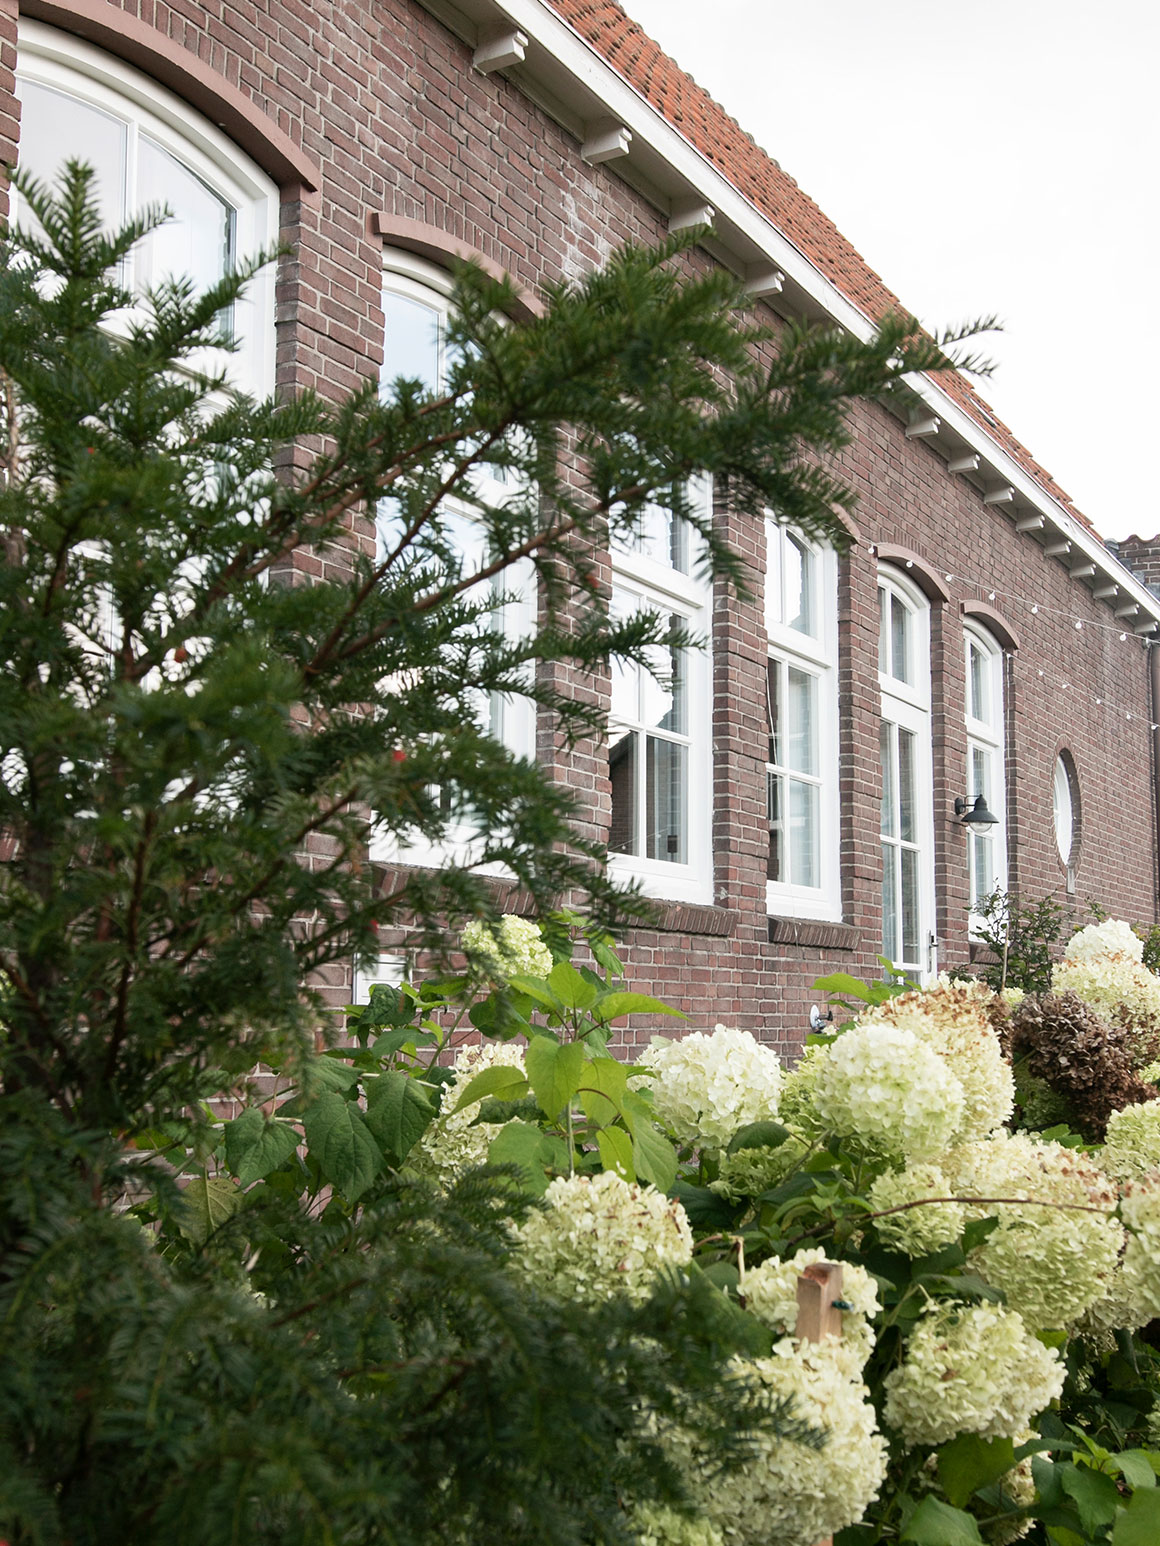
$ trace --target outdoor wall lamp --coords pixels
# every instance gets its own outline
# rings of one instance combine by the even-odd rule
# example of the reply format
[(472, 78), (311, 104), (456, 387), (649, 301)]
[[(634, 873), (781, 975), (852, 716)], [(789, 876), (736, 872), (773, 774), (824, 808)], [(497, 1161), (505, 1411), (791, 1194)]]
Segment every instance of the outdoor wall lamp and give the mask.
[(988, 828), (998, 824), (998, 819), (987, 807), (984, 794), (979, 793), (972, 806), (967, 798), (961, 797), (956, 798), (954, 804), (954, 812), (963, 827), (978, 836), (986, 836)]

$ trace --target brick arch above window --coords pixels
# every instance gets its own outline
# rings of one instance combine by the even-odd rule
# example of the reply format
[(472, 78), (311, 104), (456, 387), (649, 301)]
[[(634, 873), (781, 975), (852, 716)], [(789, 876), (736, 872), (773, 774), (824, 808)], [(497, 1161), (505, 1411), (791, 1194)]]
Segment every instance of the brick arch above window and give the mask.
[(1019, 638), (1015, 631), (998, 610), (984, 602), (968, 600), (960, 603), (960, 610), (963, 617), (974, 620), (986, 628), (995, 638), (1004, 650), (1015, 651), (1019, 650)]
[[(511, 277), (500, 264), (435, 224), (386, 212), (377, 212), (370, 217), (374, 234), (388, 244), (413, 253), (444, 269), (449, 269), (456, 261), (474, 263), (491, 278), (501, 280)], [(535, 295), (517, 282), (513, 311), (520, 320), (529, 320), (544, 315), (544, 306)]]
[(253, 100), (201, 58), (145, 22), (106, 0), (20, 0), (19, 11), (22, 18), (40, 21), (93, 44), (129, 64), (167, 88), (222, 129), (284, 192), (296, 188), (308, 196), (317, 194), (322, 176), (317, 162), (272, 121)]
[(877, 543), (874, 549), (879, 562), (892, 565), (923, 592), (931, 603), (944, 603), (950, 600), (950, 593), (938, 572), (920, 554), (906, 547), (889, 543)]

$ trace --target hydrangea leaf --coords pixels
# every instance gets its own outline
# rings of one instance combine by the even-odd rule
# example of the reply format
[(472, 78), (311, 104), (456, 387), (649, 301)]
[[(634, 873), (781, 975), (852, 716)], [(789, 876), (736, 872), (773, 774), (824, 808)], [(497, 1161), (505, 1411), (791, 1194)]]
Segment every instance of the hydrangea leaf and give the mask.
[(766, 1147), (777, 1148), (791, 1136), (789, 1130), (781, 1124), (770, 1120), (765, 1120), (747, 1124), (738, 1130), (729, 1142), (726, 1152), (731, 1155), (743, 1149)]
[(538, 1127), (516, 1120), (505, 1125), (492, 1141), (488, 1151), (489, 1163), (497, 1165), (509, 1164), (518, 1168), (526, 1190), (542, 1196), (549, 1184), (544, 1164), (545, 1137)]
[(1156, 1487), (1156, 1466), (1160, 1464), (1160, 1454), (1140, 1449), (1134, 1449), (1113, 1454), (1109, 1460), (1110, 1467), (1119, 1472), (1133, 1489)]
[(277, 1119), (267, 1120), (259, 1108), (251, 1107), (225, 1126), (226, 1163), (242, 1187), (263, 1178), (282, 1164), (297, 1147), (300, 1141), (299, 1131), (294, 1125)]
[(970, 1515), (928, 1494), (916, 1508), (900, 1537), (901, 1541), (914, 1542), (918, 1546), (982, 1546), (982, 1539), (975, 1519)]
[(375, 1080), (366, 1082), (367, 1097), (366, 1126), (394, 1164), (402, 1164), (435, 1115), (434, 1107), (425, 1089), (417, 1080), (398, 1070), (388, 1070)]
[(231, 1177), (211, 1176), (202, 1173), (195, 1176), (182, 1192), (182, 1208), (179, 1224), (182, 1233), (196, 1246), (202, 1246), (213, 1233), (244, 1205), (244, 1195)]
[(626, 1066), (615, 1059), (601, 1057), (590, 1060), (585, 1066), (579, 1092), (581, 1105), (589, 1121), (604, 1124), (609, 1123), (622, 1114), (623, 1098), (627, 1085), (628, 1071)]
[(483, 1070), (470, 1081), (452, 1109), (457, 1111), (488, 1096), (494, 1096), (506, 1100), (520, 1099), (528, 1090), (528, 1081), (517, 1067), (506, 1065), (497, 1065)]
[(335, 1090), (323, 1094), (306, 1109), (303, 1119), (308, 1146), (324, 1178), (350, 1202), (355, 1202), (372, 1182), (382, 1162), (381, 1152), (356, 1106)]
[(608, 993), (594, 1004), (591, 1011), (594, 1019), (602, 1024), (635, 1013), (657, 1013), (686, 1018), (682, 1012), (662, 1001), (645, 994), (624, 991)]
[(597, 1134), (597, 1142), (603, 1169), (615, 1172), (630, 1182), (637, 1180), (633, 1160), (633, 1143), (627, 1132), (620, 1127), (606, 1127)]
[(1120, 1504), (1120, 1495), (1114, 1479), (1105, 1472), (1095, 1470), (1088, 1466), (1075, 1466), (1064, 1464), (1058, 1468), (1062, 1488), (1075, 1505), (1084, 1531), (1090, 1535), (1096, 1534), (1115, 1520)]
[(553, 966), (547, 980), (551, 989), (566, 1009), (589, 1009), (600, 995), (601, 987), (588, 980), (568, 962), (562, 960)]
[(939, 1480), (950, 1503), (956, 1507), (964, 1506), (975, 1491), (997, 1480), (1015, 1465), (1013, 1440), (1007, 1438), (985, 1439), (974, 1433), (963, 1433), (942, 1447), (938, 1453), (938, 1468)]
[(541, 1108), (550, 1121), (554, 1119), (578, 1091), (583, 1077), (585, 1061), (585, 1047), (579, 1042), (561, 1044), (550, 1038), (536, 1035), (529, 1044), (526, 1056), (527, 1078)]
[(1155, 1488), (1135, 1491), (1127, 1507), (1116, 1520), (1112, 1536), (1112, 1546), (1154, 1546), (1160, 1538), (1160, 1492)]

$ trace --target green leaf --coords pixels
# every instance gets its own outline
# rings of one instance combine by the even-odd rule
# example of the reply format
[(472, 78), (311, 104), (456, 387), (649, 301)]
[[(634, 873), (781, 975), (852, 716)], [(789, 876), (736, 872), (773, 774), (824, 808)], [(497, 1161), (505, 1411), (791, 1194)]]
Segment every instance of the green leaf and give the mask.
[(620, 1127), (605, 1127), (597, 1135), (597, 1142), (603, 1169), (614, 1172), (629, 1182), (637, 1180), (633, 1160), (633, 1143), (628, 1133)]
[(673, 1195), (682, 1203), (691, 1224), (695, 1229), (713, 1231), (730, 1230), (734, 1227), (741, 1212), (746, 1205), (742, 1203), (733, 1203), (707, 1187), (699, 1186), (679, 1178), (672, 1188)]
[(603, 1024), (618, 1018), (635, 1013), (655, 1013), (687, 1018), (683, 1013), (662, 1001), (640, 993), (622, 991), (605, 994), (591, 1009), (592, 1017)]
[(938, 1450), (938, 1468), (939, 1480), (950, 1503), (956, 1507), (963, 1507), (976, 1490), (995, 1481), (1014, 1466), (1014, 1447), (1011, 1439), (985, 1439), (975, 1434), (964, 1433)]
[(544, 1168), (545, 1152), (545, 1136), (538, 1127), (515, 1120), (503, 1127), (489, 1145), (488, 1162), (497, 1165), (510, 1164), (518, 1168), (526, 1190), (536, 1195), (543, 1195), (547, 1188), (549, 1179)]
[(506, 1100), (520, 1099), (528, 1090), (528, 1081), (517, 1067), (498, 1065), (483, 1070), (472, 1079), (452, 1109), (458, 1111), (466, 1106), (493, 1095)]
[(567, 961), (560, 961), (553, 966), (547, 978), (548, 984), (565, 1009), (589, 1009), (600, 995), (601, 987), (588, 980)]
[(203, 1172), (190, 1180), (181, 1195), (182, 1208), (178, 1223), (181, 1231), (195, 1246), (203, 1246), (211, 1235), (244, 1205), (244, 1195), (231, 1178), (223, 1176), (208, 1176)]
[(242, 1186), (246, 1186), (275, 1170), (294, 1152), (302, 1138), (296, 1126), (276, 1119), (268, 1120), (258, 1108), (250, 1107), (224, 1127), (227, 1166)]
[(521, 976), (510, 979), (508, 986), (525, 995), (542, 1008), (557, 1016), (564, 1014), (564, 1007), (543, 979)]
[(1155, 1546), (1160, 1539), (1160, 1492), (1155, 1488), (1138, 1490), (1134, 1493), (1127, 1507), (1118, 1517), (1112, 1535), (1112, 1546)]
[(789, 1130), (775, 1121), (766, 1120), (747, 1124), (736, 1132), (727, 1146), (727, 1153), (731, 1154), (747, 1149), (766, 1147), (776, 1148), (786, 1141), (790, 1136)]
[(1142, 1449), (1134, 1449), (1113, 1454), (1109, 1460), (1110, 1466), (1119, 1472), (1133, 1489), (1156, 1487), (1156, 1465), (1160, 1463), (1160, 1456)]
[(378, 1078), (366, 1082), (368, 1104), (365, 1119), (367, 1127), (394, 1166), (401, 1165), (435, 1115), (435, 1107), (426, 1089), (417, 1080), (398, 1070), (387, 1070)]
[(311, 1060), (305, 1067), (301, 1084), (304, 1093), (312, 1095), (316, 1092), (346, 1090), (358, 1082), (359, 1074), (346, 1063), (325, 1055)]
[(561, 1044), (547, 1037), (535, 1036), (529, 1044), (526, 1056), (527, 1078), (541, 1108), (550, 1121), (554, 1119), (577, 1092), (582, 1081), (585, 1059), (585, 1049), (580, 1042)]
[(972, 1221), (967, 1224), (961, 1236), (961, 1245), (964, 1252), (968, 1253), (981, 1245), (998, 1226), (999, 1222), (998, 1217), (989, 1216), (984, 1218)]
[(586, 1063), (579, 1091), (580, 1103), (589, 1121), (604, 1124), (611, 1122), (622, 1113), (622, 1102), (627, 1085), (628, 1071), (624, 1064), (613, 1058), (598, 1057)]
[(971, 1515), (928, 1494), (914, 1511), (900, 1537), (902, 1541), (914, 1542), (918, 1546), (983, 1546), (977, 1523)]
[(308, 1106), (302, 1118), (310, 1154), (316, 1161), (323, 1177), (350, 1202), (355, 1202), (372, 1182), (382, 1163), (382, 1154), (356, 1105), (335, 1091), (328, 1091)]
[(1113, 1522), (1119, 1510), (1120, 1496), (1116, 1483), (1110, 1475), (1086, 1466), (1064, 1464), (1057, 1467), (1062, 1488), (1075, 1505), (1085, 1532), (1092, 1536)]
[(633, 1123), (632, 1134), (634, 1167), (638, 1178), (651, 1183), (660, 1191), (667, 1194), (675, 1182), (678, 1171), (677, 1155), (671, 1143), (657, 1129), (651, 1120), (639, 1119)]

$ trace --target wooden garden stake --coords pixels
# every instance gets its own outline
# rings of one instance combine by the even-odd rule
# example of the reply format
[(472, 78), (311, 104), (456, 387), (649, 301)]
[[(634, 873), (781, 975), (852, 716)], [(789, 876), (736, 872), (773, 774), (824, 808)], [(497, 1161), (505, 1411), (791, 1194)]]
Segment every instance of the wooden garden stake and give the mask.
[[(843, 1269), (841, 1264), (822, 1260), (804, 1268), (798, 1279), (796, 1289), (798, 1310), (796, 1324), (796, 1335), (800, 1339), (819, 1343), (825, 1336), (842, 1336), (841, 1311)], [(832, 1546), (832, 1537), (828, 1537), (817, 1546)]]

